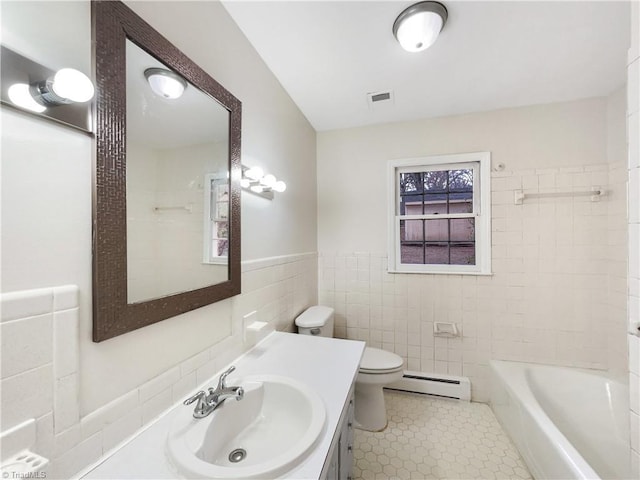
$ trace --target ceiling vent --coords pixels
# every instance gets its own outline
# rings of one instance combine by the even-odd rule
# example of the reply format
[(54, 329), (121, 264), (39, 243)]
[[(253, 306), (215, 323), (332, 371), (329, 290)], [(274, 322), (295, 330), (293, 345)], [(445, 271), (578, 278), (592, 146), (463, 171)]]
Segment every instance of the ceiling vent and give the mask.
[(381, 91), (377, 92), (367, 93), (367, 100), (370, 107), (375, 107), (386, 104), (388, 105), (393, 104), (393, 92), (389, 90), (390, 91)]

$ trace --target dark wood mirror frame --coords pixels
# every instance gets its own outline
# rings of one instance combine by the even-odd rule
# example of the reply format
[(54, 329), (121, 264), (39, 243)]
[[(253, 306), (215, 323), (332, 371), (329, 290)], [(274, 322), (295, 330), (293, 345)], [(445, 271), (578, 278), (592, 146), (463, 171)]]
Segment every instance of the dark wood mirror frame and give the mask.
[[(93, 203), (93, 341), (99, 342), (239, 294), (241, 290), (240, 245), (240, 180), (241, 102), (149, 25), (120, 1), (92, 1), (93, 39), (96, 87), (96, 146)], [(132, 304), (127, 303), (127, 227), (126, 204), (126, 90), (125, 44), (128, 39), (181, 75), (189, 82), (213, 98), (230, 112), (229, 145), (230, 198), (228, 281), (186, 292)]]

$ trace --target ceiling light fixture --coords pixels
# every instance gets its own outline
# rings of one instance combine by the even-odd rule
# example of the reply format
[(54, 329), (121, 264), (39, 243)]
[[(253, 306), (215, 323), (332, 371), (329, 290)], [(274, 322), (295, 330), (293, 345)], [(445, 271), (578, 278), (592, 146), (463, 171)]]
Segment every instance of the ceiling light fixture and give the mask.
[(393, 33), (404, 50), (411, 52), (416, 52), (424, 50), (431, 46), (436, 40), (440, 32), (446, 23), (448, 16), (447, 10), (443, 4), (433, 1), (425, 1), (414, 4), (406, 9), (398, 16), (393, 25)]
[(160, 68), (149, 68), (144, 71), (144, 74), (153, 92), (162, 97), (168, 99), (176, 99), (182, 96), (187, 86), (186, 80), (179, 75), (169, 70)]

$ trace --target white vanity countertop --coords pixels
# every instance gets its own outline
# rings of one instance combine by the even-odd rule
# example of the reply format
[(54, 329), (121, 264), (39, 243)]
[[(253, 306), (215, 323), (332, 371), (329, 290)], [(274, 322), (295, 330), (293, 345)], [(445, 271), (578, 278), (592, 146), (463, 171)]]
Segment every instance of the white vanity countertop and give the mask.
[[(317, 392), (323, 400), (326, 408), (326, 427), (312, 452), (301, 464), (281, 477), (289, 479), (317, 479), (320, 475), (351, 386), (356, 376), (365, 344), (362, 342), (275, 332), (232, 363), (237, 369), (228, 377), (228, 384), (233, 385), (234, 379), (257, 374), (269, 374), (286, 376), (302, 382)], [(101, 461), (82, 478), (89, 479), (173, 479), (180, 478), (167, 459), (165, 453), (165, 443), (176, 409), (193, 407), (180, 404), (136, 435), (132, 440)], [(217, 376), (206, 383), (215, 386)]]

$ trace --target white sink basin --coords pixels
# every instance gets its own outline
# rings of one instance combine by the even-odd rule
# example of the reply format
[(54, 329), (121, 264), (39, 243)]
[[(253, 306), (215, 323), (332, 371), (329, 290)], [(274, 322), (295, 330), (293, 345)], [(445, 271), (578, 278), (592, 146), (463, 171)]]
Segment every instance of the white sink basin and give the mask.
[(167, 452), (170, 460), (182, 476), (188, 478), (273, 478), (283, 474), (300, 463), (311, 450), (323, 429), (326, 416), (324, 404), (318, 395), (306, 385), (286, 377), (262, 375), (237, 381), (230, 380), (229, 385), (240, 385), (245, 389), (244, 398), (239, 401), (228, 399), (210, 415), (202, 419), (192, 418), (193, 408), (185, 407), (180, 409), (169, 433), (167, 441)]

